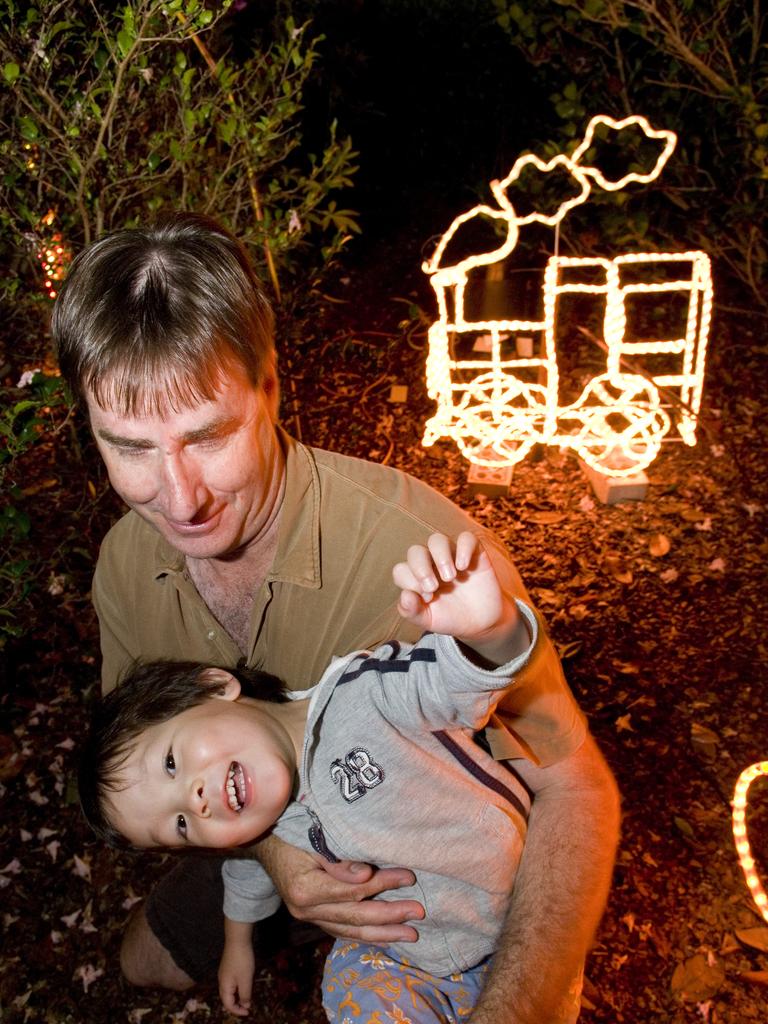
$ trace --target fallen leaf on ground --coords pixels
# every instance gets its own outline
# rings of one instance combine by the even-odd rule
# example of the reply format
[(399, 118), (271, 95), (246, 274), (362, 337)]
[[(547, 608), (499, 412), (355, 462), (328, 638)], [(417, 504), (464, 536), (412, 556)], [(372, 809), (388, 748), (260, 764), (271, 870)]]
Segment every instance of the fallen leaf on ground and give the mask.
[(671, 990), (681, 1001), (701, 1003), (715, 995), (725, 981), (725, 972), (722, 966), (717, 962), (710, 964), (707, 957), (703, 954), (697, 954), (678, 964), (675, 969), (671, 982)]
[(582, 641), (578, 640), (557, 646), (557, 651), (559, 656), (562, 661), (575, 656), (582, 649)]
[(717, 753), (717, 746), (719, 742), (719, 737), (713, 730), (694, 722), (691, 727), (691, 741), (694, 749), (708, 757), (715, 757)]
[(10, 736), (0, 735), (0, 780), (9, 779), (13, 778), (21, 772), (24, 763), (14, 741)]
[(91, 881), (91, 868), (90, 864), (82, 859), (76, 854), (73, 857), (73, 873), (87, 881)]
[(726, 955), (737, 951), (741, 948), (739, 944), (732, 933), (727, 933), (724, 937), (719, 951), (721, 955)]
[(673, 820), (675, 825), (682, 834), (691, 839), (695, 839), (695, 832), (689, 823), (683, 818), (679, 816), (675, 816)]
[(528, 522), (538, 525), (554, 525), (563, 521), (567, 517), (564, 513), (549, 511), (542, 511), (532, 513), (523, 517)]
[(662, 557), (668, 553), (671, 547), (671, 544), (667, 536), (663, 534), (654, 534), (649, 541), (649, 552), (655, 557)]
[(768, 986), (768, 971), (744, 971), (739, 973), (739, 978), (750, 983), (755, 984)]
[(755, 927), (753, 928), (736, 930), (736, 935), (741, 943), (768, 953), (768, 927)]
[(87, 994), (89, 987), (105, 973), (102, 968), (95, 968), (92, 964), (88, 963), (79, 967), (75, 973), (75, 977), (79, 978), (83, 984), (83, 991)]
[(40, 491), (48, 489), (57, 485), (60, 481), (56, 478), (49, 478), (40, 482), (22, 489), (22, 494), (25, 496), (32, 496), (39, 493)]

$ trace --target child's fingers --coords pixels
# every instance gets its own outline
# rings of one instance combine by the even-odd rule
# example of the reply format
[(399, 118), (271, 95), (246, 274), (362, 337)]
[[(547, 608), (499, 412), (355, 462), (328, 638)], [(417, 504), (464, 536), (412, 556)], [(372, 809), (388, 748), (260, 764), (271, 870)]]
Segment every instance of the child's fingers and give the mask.
[(468, 531), (464, 531), (457, 537), (456, 544), (455, 563), (456, 569), (460, 572), (467, 570), (470, 566), (476, 556), (476, 552), (483, 550), (478, 537), (474, 534)]
[(452, 542), (445, 534), (436, 533), (431, 535), (428, 541), (428, 550), (434, 566), (443, 582), (450, 582), (455, 579), (456, 571)]
[(395, 585), (402, 590), (414, 591), (418, 592), (420, 589), (420, 583), (410, 566), (404, 562), (396, 564), (393, 568), (392, 575)]
[(393, 570), (393, 579), (396, 585), (403, 590), (410, 590), (420, 594), (425, 601), (429, 601), (439, 586), (439, 582), (432, 566), (430, 557), (426, 548), (415, 546), (409, 549), (407, 562), (398, 563)]
[(424, 594), (429, 594), (438, 589), (440, 583), (431, 551), (423, 545), (413, 545), (407, 551), (407, 564), (417, 582), (417, 586), (413, 588)]
[(420, 594), (417, 593), (412, 590), (402, 590), (398, 602), (398, 611), (403, 617), (411, 619), (417, 618), (423, 612), (425, 603)]
[(247, 1011), (239, 1005), (238, 999), (237, 988), (235, 983), (230, 984), (224, 981), (220, 986), (220, 996), (223, 1006), (228, 1012), (238, 1016), (244, 1016)]

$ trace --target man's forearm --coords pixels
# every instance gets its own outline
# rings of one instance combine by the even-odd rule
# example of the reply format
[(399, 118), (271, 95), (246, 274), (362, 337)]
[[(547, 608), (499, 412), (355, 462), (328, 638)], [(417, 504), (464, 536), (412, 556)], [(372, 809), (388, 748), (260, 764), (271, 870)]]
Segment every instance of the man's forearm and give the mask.
[[(533, 782), (538, 771), (546, 782), (534, 798), (526, 841), (504, 929), (489, 978), (471, 1020), (473, 1024), (560, 1024), (563, 1003), (584, 959), (603, 910), (609, 887), (618, 834), (619, 804), (615, 783), (590, 737), (581, 749), (560, 767), (535, 771), (528, 781)], [(570, 779), (566, 764), (574, 771)]]

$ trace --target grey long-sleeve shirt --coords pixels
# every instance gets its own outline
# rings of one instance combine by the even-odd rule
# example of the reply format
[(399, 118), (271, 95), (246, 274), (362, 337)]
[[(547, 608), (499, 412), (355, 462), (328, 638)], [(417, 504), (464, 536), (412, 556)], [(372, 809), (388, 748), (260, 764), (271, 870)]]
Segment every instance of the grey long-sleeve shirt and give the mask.
[[(335, 661), (309, 696), (310, 702), (297, 794), (274, 827), (274, 834), (289, 843), (332, 859), (354, 859), (382, 867), (407, 866), (416, 873), (416, 885), (379, 896), (383, 899), (417, 899), (425, 908), (426, 918), (417, 924), (418, 942), (390, 945), (391, 953), (439, 977), (472, 967), (495, 950), (524, 844), (530, 799), (521, 783), (473, 742), (472, 732), (486, 724), (503, 692), (514, 685), (514, 676), (526, 663), (538, 639), (536, 619), (528, 607), (517, 601), (532, 638), (529, 649), (517, 659), (492, 671), (480, 668), (466, 658), (453, 638), (427, 633), (415, 646), (390, 641), (372, 652), (357, 653)], [(224, 864), (225, 914), (232, 920), (257, 921), (276, 911), (279, 901), (272, 882), (256, 860), (232, 858)]]

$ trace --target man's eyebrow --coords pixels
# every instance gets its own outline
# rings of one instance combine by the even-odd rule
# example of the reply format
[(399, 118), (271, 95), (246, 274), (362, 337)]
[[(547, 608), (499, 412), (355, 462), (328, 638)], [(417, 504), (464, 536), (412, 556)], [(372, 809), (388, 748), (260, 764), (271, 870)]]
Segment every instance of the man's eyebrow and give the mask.
[(187, 443), (198, 443), (202, 441), (211, 440), (221, 437), (229, 432), (237, 426), (239, 421), (235, 416), (229, 416), (216, 419), (205, 425), (197, 429), (182, 434), (182, 440)]
[(127, 438), (116, 434), (104, 427), (100, 427), (95, 430), (98, 437), (110, 444), (124, 448), (130, 448), (140, 450), (145, 450), (153, 447), (152, 442), (146, 439)]
[[(216, 439), (221, 437), (235, 429), (239, 422), (236, 416), (218, 418), (196, 429), (185, 432), (181, 435), (181, 442), (188, 444), (193, 444)], [(125, 437), (117, 434), (105, 427), (100, 427), (96, 429), (97, 436), (110, 444), (123, 448), (139, 450), (147, 450), (155, 447), (154, 443), (147, 439)]]

